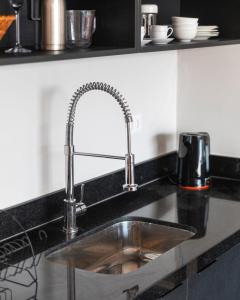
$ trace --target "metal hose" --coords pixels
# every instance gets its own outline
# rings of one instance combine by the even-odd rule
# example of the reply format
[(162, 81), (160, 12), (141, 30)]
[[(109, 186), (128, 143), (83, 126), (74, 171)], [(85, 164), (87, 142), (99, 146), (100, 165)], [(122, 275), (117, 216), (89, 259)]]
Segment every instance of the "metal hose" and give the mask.
[(86, 93), (90, 91), (97, 90), (105, 92), (111, 95), (117, 102), (120, 106), (123, 112), (125, 120), (128, 123), (132, 122), (132, 115), (128, 104), (122, 94), (113, 87), (112, 86), (105, 83), (99, 82), (91, 82), (86, 84), (85, 84), (79, 88), (77, 90), (72, 97), (71, 101), (70, 101), (67, 120), (67, 124), (72, 126), (74, 125), (76, 109), (79, 99)]

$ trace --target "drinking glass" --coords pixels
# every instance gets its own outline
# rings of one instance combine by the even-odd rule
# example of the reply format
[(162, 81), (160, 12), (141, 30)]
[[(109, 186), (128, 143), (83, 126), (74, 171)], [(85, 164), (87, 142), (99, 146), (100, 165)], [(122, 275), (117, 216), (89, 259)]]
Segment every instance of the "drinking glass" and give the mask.
[(9, 49), (4, 52), (7, 53), (31, 53), (31, 50), (22, 47), (20, 39), (20, 18), (19, 13), (20, 15), (20, 10), (22, 7), (24, 3), (24, 0), (9, 0), (10, 4), (12, 7), (15, 13), (16, 17), (16, 41), (14, 47)]

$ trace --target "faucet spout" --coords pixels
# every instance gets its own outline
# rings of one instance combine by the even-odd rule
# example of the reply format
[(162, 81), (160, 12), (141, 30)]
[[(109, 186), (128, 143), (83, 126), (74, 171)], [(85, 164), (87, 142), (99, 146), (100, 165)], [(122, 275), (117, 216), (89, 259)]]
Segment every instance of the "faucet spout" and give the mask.
[[(134, 155), (131, 151), (131, 124), (133, 120), (129, 107), (125, 99), (116, 89), (109, 85), (99, 82), (93, 82), (81, 86), (74, 94), (70, 103), (68, 117), (66, 127), (65, 157), (66, 198), (64, 201), (64, 230), (69, 234), (77, 233), (76, 218), (77, 208), (80, 213), (84, 213), (86, 211), (86, 207), (82, 200), (77, 204), (74, 194), (74, 156), (77, 155), (116, 159), (121, 159), (125, 160), (125, 183), (123, 186), (124, 191), (132, 192), (137, 190), (138, 186), (135, 182), (134, 169)], [(97, 90), (105, 92), (111, 95), (121, 107), (124, 117), (126, 125), (127, 137), (127, 154), (124, 156), (107, 155), (90, 153), (76, 152), (74, 151), (73, 135), (75, 116), (77, 105), (81, 97), (86, 93), (93, 90)]]

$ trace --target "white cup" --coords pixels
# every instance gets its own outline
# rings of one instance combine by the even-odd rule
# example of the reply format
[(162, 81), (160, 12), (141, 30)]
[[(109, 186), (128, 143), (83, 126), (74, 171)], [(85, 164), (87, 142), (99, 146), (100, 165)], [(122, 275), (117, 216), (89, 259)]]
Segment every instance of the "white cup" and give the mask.
[(170, 36), (171, 36), (173, 32), (173, 28), (169, 26), (165, 25), (152, 25), (150, 28), (150, 38), (154, 39), (158, 39), (165, 40)]

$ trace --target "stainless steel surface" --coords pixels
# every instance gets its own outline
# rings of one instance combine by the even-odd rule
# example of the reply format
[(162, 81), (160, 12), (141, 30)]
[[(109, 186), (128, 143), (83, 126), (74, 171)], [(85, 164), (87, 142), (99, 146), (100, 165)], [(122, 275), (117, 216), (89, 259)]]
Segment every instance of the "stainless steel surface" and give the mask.
[(144, 26), (145, 30), (145, 36), (143, 37), (148, 38), (150, 37), (150, 28), (152, 25), (156, 25), (157, 23), (157, 14), (153, 13), (142, 13), (142, 26)]
[(134, 155), (131, 151), (131, 129), (132, 117), (129, 106), (123, 96), (113, 87), (104, 83), (98, 82), (93, 82), (81, 86), (74, 94), (70, 103), (66, 127), (65, 157), (66, 198), (64, 201), (64, 230), (69, 234), (77, 232), (76, 219), (76, 213), (77, 209), (81, 213), (86, 212), (86, 205), (81, 201), (77, 205), (74, 193), (74, 156), (79, 155), (108, 158), (119, 159), (123, 160), (123, 157), (119, 156), (106, 155), (76, 152), (74, 151), (73, 135), (75, 116), (77, 105), (81, 97), (86, 93), (95, 90), (102, 91), (111, 95), (117, 102), (121, 108), (125, 119), (127, 135), (127, 153), (125, 156), (125, 178), (126, 182), (123, 188), (126, 191), (137, 191), (137, 185), (134, 180)]
[(42, 10), (42, 48), (45, 50), (63, 50), (65, 47), (65, 14), (66, 10), (65, 5), (65, 0), (44, 0)]
[(67, 266), (67, 300), (76, 300), (76, 278), (75, 269), (70, 266)]
[(66, 7), (65, 0), (41, 0), (41, 15), (36, 17), (35, 13), (36, 9), (35, 10), (35, 5), (37, 5), (37, 1), (31, 0), (31, 19), (35, 21), (41, 21), (41, 49), (46, 50), (56, 51), (65, 49), (65, 42), (66, 38), (65, 34), (66, 14)]
[(126, 183), (123, 187), (124, 190), (127, 191), (136, 191), (139, 185), (135, 184), (134, 163), (135, 163), (134, 155), (129, 152), (130, 153), (126, 155), (125, 162), (125, 173)]
[(84, 202), (84, 192), (85, 184), (81, 184), (81, 191), (79, 204), (78, 202), (76, 208), (76, 213), (79, 214), (79, 213), (82, 214), (86, 212), (87, 208), (87, 207)]
[(96, 29), (96, 25), (95, 10), (68, 10), (66, 14), (67, 40), (67, 45), (71, 47), (75, 47), (73, 46), (79, 47), (86, 48), (90, 46), (92, 42), (92, 36)]
[(68, 245), (65, 247), (50, 254), (47, 258), (51, 261), (56, 263), (65, 264), (72, 267), (97, 273), (110, 274), (114, 275), (125, 274), (135, 271), (157, 258), (164, 253), (180, 244), (184, 241), (192, 237), (194, 233), (186, 229), (161, 224), (153, 221), (146, 221), (142, 218), (138, 220), (135, 217), (135, 220), (126, 220), (117, 222), (110, 226), (89, 235)]
[(125, 160), (125, 157), (123, 156), (108, 155), (104, 154), (89, 153), (81, 152), (74, 152), (75, 155), (83, 156), (92, 157), (101, 158), (112, 159), (121, 160)]

